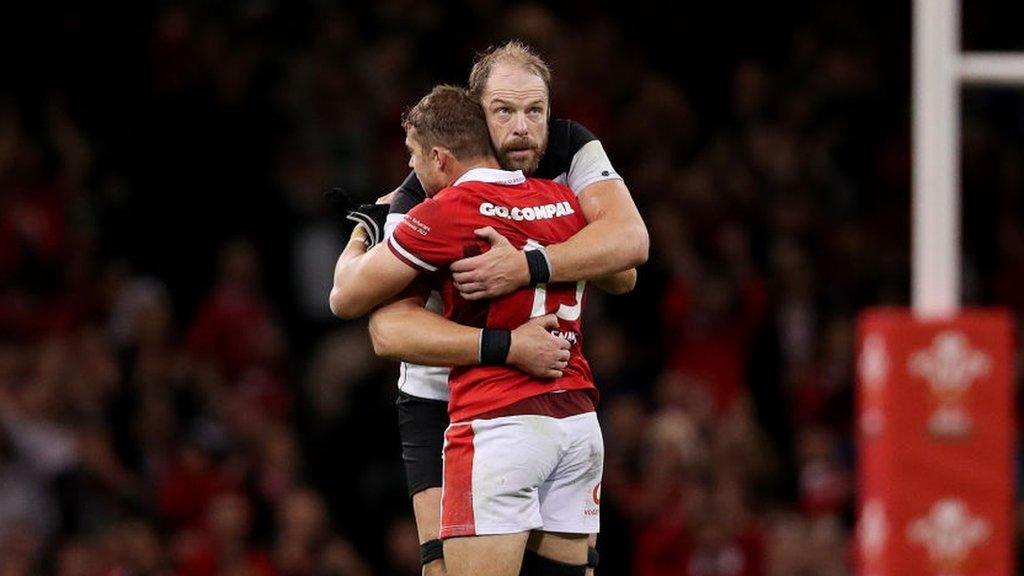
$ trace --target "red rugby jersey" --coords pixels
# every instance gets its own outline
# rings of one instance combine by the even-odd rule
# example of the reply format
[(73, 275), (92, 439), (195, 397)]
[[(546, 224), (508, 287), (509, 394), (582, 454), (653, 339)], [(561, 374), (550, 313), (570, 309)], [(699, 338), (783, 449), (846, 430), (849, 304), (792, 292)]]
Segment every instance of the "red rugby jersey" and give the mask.
[(395, 255), (411, 266), (433, 275), (444, 302), (444, 316), (463, 325), (512, 330), (535, 316), (556, 313), (559, 323), (559, 332), (572, 342), (570, 359), (562, 377), (554, 379), (534, 378), (512, 367), (500, 366), (453, 367), (449, 377), (449, 414), (453, 422), (466, 420), (534, 396), (558, 390), (590, 390), (596, 402), (597, 394), (589, 365), (582, 354), (581, 316), (585, 282), (559, 283), (522, 288), (506, 296), (484, 301), (467, 301), (455, 290), (448, 266), (455, 261), (489, 249), (489, 244), (475, 237), (474, 230), (490, 225), (519, 249), (532, 244), (545, 245), (564, 242), (587, 224), (574, 194), (569, 188), (551, 181), (525, 178), (522, 173), (478, 167), (469, 171), (449, 187), (412, 209), (398, 226), (387, 244)]

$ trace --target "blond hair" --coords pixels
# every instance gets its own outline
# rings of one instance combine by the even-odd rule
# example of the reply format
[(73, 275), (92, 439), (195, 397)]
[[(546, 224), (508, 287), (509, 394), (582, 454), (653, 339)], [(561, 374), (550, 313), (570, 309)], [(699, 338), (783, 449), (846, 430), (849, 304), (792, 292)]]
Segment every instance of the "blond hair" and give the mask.
[(484, 89), (495, 65), (500, 64), (511, 64), (540, 77), (544, 82), (550, 95), (551, 75), (549, 66), (538, 54), (534, 49), (521, 41), (513, 40), (499, 46), (494, 46), (479, 54), (472, 68), (469, 79), (469, 93), (475, 99), (480, 100), (483, 94)]

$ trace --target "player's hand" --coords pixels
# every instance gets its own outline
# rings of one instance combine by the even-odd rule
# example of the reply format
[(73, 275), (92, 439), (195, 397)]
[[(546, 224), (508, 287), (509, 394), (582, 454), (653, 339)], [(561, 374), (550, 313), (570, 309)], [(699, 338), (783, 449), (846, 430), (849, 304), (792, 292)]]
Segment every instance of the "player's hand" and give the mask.
[(369, 248), (383, 241), (386, 219), (389, 212), (389, 205), (384, 201), (394, 197), (395, 191), (378, 199), (376, 204), (356, 204), (354, 200), (340, 188), (335, 188), (324, 195), (330, 214), (345, 232), (351, 232), (358, 224), (362, 224), (367, 230), (369, 239), (367, 243)]
[(365, 227), (368, 237), (368, 247), (371, 248), (384, 240), (384, 233), (389, 206), (384, 204), (363, 204), (348, 212), (347, 219)]
[(348, 231), (354, 224), (346, 218), (348, 214), (351, 210), (355, 210), (358, 206), (346, 192), (340, 188), (334, 188), (323, 194), (329, 211), (330, 216), (341, 226), (343, 230)]
[(376, 204), (381, 204), (390, 205), (393, 201), (398, 192), (397, 189), (389, 193), (380, 197), (376, 200)]
[(525, 253), (513, 247), (507, 239), (490, 226), (475, 230), (476, 236), (489, 242), (492, 248), (482, 254), (454, 262), (451, 266), (455, 286), (466, 300), (478, 300), (497, 297), (510, 293), (518, 288), (528, 285), (530, 277)]
[(551, 378), (560, 377), (569, 360), (571, 343), (567, 340), (553, 335), (550, 331), (558, 329), (558, 321), (554, 314), (534, 318), (512, 331), (511, 336), (511, 343), (506, 364), (512, 365), (532, 376), (543, 378)]

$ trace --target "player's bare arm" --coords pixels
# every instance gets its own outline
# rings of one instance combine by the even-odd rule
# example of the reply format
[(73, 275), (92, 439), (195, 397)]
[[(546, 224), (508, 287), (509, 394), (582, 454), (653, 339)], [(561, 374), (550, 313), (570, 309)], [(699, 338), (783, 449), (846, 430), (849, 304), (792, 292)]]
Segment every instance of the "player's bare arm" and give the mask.
[[(550, 282), (584, 280), (595, 280), (632, 269), (647, 261), (649, 246), (649, 239), (646, 227), (624, 182), (618, 179), (595, 182), (581, 191), (578, 198), (588, 225), (564, 243), (546, 246), (550, 269)], [(504, 246), (497, 250), (493, 248), (481, 255), (455, 262), (451, 268), (460, 291), (467, 300), (477, 300), (501, 296), (530, 283), (530, 274), (525, 253), (510, 246)]]
[(361, 226), (357, 226), (347, 246), (340, 256), (335, 267), (334, 282), (329, 299), (331, 312), (340, 318), (349, 319), (361, 317), (383, 302), (395, 296), (412, 283), (418, 275), (417, 271), (397, 258), (382, 244), (376, 246), (367, 253), (364, 241), (365, 230)]
[[(378, 356), (428, 366), (467, 366), (479, 364), (480, 329), (458, 324), (426, 309), (426, 298), (421, 294), (404, 294), (392, 302), (375, 310), (370, 317), (369, 329), (375, 352)], [(533, 319), (512, 331), (507, 363), (535, 377), (550, 378), (560, 377), (569, 359), (571, 343), (550, 333), (558, 327), (557, 318), (552, 314)]]
[(613, 295), (622, 295), (630, 292), (635, 288), (637, 280), (637, 270), (634, 268), (596, 279), (591, 283), (604, 292)]
[(581, 209), (588, 223), (582, 230), (565, 242), (548, 246), (547, 251), (551, 264), (551, 282), (593, 279), (638, 267), (648, 260), (649, 236), (645, 225), (625, 183), (620, 180), (603, 180), (594, 183), (582, 190), (578, 196)]
[[(488, 252), (482, 255), (460, 261), (467, 264), (495, 252), (492, 262), (498, 262), (506, 258), (511, 262), (522, 260), (522, 265), (526, 267), (526, 258), (523, 252), (515, 248), (507, 239), (490, 227), (486, 227), (475, 231), (477, 236), (488, 241), (491, 246)], [(618, 295), (630, 292), (635, 288), (637, 273), (635, 267), (610, 274), (591, 279), (594, 286), (609, 294)], [(464, 284), (460, 283), (459, 278), (473, 278), (472, 273), (463, 272), (454, 274), (455, 285), (466, 298), (472, 300), (470, 294), (487, 293), (487, 283), (483, 281), (469, 281)], [(566, 281), (584, 280), (588, 278), (571, 278)], [(528, 270), (526, 276), (526, 285), (530, 280)], [(501, 272), (495, 279), (500, 284)], [(509, 284), (514, 284), (521, 280), (512, 280)], [(551, 281), (563, 281), (553, 277)], [(551, 247), (548, 247), (549, 259)], [(556, 244), (551, 246), (565, 246)], [(456, 269), (454, 264), (452, 270)]]

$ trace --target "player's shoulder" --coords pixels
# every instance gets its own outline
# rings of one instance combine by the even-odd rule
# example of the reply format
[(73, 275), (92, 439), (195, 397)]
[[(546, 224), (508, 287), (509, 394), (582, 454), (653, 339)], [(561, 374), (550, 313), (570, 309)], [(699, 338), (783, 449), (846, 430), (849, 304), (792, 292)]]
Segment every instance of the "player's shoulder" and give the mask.
[(580, 123), (569, 119), (554, 119), (549, 121), (547, 149), (535, 174), (540, 177), (554, 179), (568, 172), (577, 153), (588, 143), (597, 140), (593, 133)]
[(453, 211), (461, 207), (472, 203), (473, 198), (480, 196), (487, 184), (474, 181), (466, 181), (446, 187), (427, 199), (426, 203), (430, 203), (434, 209), (439, 209), (447, 211)]
[(570, 157), (586, 144), (597, 139), (595, 135), (581, 123), (570, 119), (554, 119), (549, 124), (549, 149), (556, 148), (567, 152)]
[(438, 197), (443, 193), (451, 199), (457, 198), (461, 199), (481, 195), (488, 195), (516, 189), (525, 183), (527, 177), (520, 171), (509, 171), (497, 169), (477, 168), (470, 171), (451, 186), (438, 193)]
[(523, 185), (536, 190), (543, 190), (546, 194), (561, 195), (575, 200), (575, 195), (571, 189), (565, 184), (549, 179), (537, 177), (529, 177)]
[(390, 214), (403, 214), (407, 213), (426, 199), (426, 193), (414, 172), (410, 173), (400, 186), (396, 190), (389, 211)]

